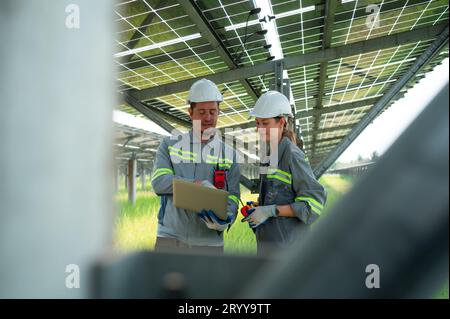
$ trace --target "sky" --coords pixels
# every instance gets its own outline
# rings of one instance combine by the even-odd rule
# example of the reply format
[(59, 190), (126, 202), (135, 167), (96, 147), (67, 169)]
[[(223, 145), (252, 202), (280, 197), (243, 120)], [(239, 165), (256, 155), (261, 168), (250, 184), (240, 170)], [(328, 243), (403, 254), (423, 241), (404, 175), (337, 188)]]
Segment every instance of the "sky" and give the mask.
[[(348, 162), (355, 161), (360, 154), (364, 158), (370, 158), (371, 154), (375, 151), (380, 155), (384, 153), (421, 112), (429, 102), (449, 80), (449, 59), (447, 58), (423, 79), (411, 89), (407, 93), (404, 97), (396, 102), (371, 123), (340, 157), (337, 161), (342, 162)], [(169, 135), (167, 132), (154, 123), (147, 119), (143, 118), (139, 118), (127, 113), (115, 110), (113, 114), (113, 120), (118, 123), (143, 129), (165, 135)]]

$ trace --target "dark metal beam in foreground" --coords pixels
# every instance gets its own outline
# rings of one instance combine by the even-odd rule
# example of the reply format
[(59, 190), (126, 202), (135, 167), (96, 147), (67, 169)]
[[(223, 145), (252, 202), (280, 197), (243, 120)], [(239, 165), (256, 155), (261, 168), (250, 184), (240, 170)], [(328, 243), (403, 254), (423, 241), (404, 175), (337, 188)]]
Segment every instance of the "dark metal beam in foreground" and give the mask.
[(359, 122), (352, 130), (326, 159), (321, 162), (314, 170), (314, 174), (318, 178), (332, 165), (347, 148), (359, 135), (384, 109), (401, 90), (421, 69), (429, 63), (432, 59), (448, 42), (449, 35), (448, 24), (433, 43), (416, 60), (409, 70), (397, 81), (392, 85), (389, 89), (371, 109)]
[[(394, 47), (411, 43), (433, 39), (442, 32), (443, 28), (447, 28), (447, 23), (428, 27), (419, 28), (414, 30), (354, 43), (347, 45), (309, 53), (301, 55), (287, 57), (283, 59), (284, 67), (288, 69), (337, 59)], [(206, 78), (217, 84), (231, 82), (269, 73), (273, 72), (275, 61), (258, 64), (250, 67), (246, 67), (213, 74), (205, 76), (157, 86), (149, 88), (136, 92), (136, 97), (140, 100), (147, 100), (176, 93), (187, 91), (194, 82), (202, 78)]]

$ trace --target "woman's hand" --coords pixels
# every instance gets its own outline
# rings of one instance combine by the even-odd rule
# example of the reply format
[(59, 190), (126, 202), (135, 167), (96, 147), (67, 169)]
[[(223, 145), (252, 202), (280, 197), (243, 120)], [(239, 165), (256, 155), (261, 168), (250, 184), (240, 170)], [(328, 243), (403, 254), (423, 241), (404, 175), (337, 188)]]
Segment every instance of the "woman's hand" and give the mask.
[(258, 206), (258, 203), (256, 202), (251, 201), (247, 201), (245, 206), (242, 207), (240, 211), (243, 216), (246, 217), (249, 215), (248, 211), (253, 208)]
[(257, 227), (266, 221), (268, 218), (273, 217), (277, 217), (277, 209), (276, 205), (269, 205), (267, 206), (258, 206), (254, 208), (252, 208), (247, 211), (248, 215), (248, 216), (243, 219), (242, 222), (246, 221), (249, 222), (249, 223), (252, 228), (256, 228)]

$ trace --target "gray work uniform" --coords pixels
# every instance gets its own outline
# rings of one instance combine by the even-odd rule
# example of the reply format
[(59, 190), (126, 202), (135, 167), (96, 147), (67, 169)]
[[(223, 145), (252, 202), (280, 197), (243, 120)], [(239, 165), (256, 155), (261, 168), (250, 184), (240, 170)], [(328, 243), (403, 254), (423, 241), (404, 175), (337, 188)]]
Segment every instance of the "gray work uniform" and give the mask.
[(226, 189), (229, 193), (227, 212), (235, 221), (240, 198), (240, 173), (239, 166), (236, 161), (236, 154), (233, 148), (227, 145), (217, 136), (202, 144), (200, 140), (194, 140), (192, 131), (180, 135), (177, 140), (169, 137), (163, 139), (157, 151), (152, 174), (152, 185), (155, 192), (161, 198), (161, 205), (158, 215), (158, 224), (157, 237), (172, 238), (191, 246), (223, 246), (223, 232), (219, 232), (209, 229), (196, 213), (179, 208), (175, 208), (173, 204), (172, 183), (174, 178), (193, 182), (195, 180), (206, 180), (213, 184), (214, 169), (218, 168), (226, 170)]
[(305, 157), (305, 153), (286, 137), (283, 137), (278, 146), (278, 167), (274, 168), (269, 168), (267, 174), (261, 174), (260, 179), (260, 188), (259, 205), (291, 205), (296, 217), (272, 217), (255, 229), (258, 250), (258, 254), (263, 255), (270, 254), (273, 250), (285, 247), (291, 243), (297, 238), (302, 237), (306, 234), (309, 229), (309, 225), (315, 221), (320, 215), (326, 202), (326, 192), (323, 187), (316, 179)]

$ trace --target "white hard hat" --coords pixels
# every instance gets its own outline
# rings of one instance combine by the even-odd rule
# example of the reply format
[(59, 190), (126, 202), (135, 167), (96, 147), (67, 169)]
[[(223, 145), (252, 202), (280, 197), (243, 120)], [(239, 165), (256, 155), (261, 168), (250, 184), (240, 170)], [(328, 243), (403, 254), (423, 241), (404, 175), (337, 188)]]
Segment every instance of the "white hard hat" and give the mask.
[(289, 101), (287, 97), (281, 93), (277, 91), (268, 91), (260, 96), (255, 105), (253, 109), (249, 114), (251, 117), (266, 118), (271, 118), (281, 116), (286, 116), (293, 117), (291, 106)]
[(195, 82), (190, 88), (188, 97), (187, 104), (198, 102), (207, 102), (212, 101), (221, 102), (223, 101), (223, 97), (217, 87), (212, 81), (206, 79), (202, 79)]

